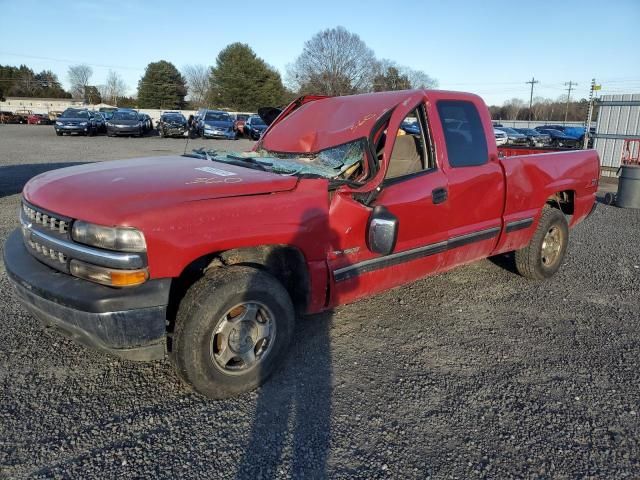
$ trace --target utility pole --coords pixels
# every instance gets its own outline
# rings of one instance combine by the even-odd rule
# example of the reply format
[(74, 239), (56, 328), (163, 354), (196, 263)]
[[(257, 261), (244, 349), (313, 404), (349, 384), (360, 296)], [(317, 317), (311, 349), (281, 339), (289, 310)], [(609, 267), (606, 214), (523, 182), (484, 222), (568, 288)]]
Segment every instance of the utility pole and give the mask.
[(533, 77), (530, 81), (525, 82), (526, 84), (530, 84), (531, 86), (530, 100), (529, 109), (529, 119), (528, 126), (530, 126), (530, 122), (532, 119), (532, 105), (533, 93), (534, 85), (540, 82)]
[(568, 115), (568, 112), (570, 100), (571, 91), (573, 87), (578, 85), (577, 83), (570, 81), (569, 82), (565, 82), (564, 85), (569, 87), (565, 90), (569, 90), (568, 91), (566, 106), (565, 112), (564, 123), (562, 124), (566, 124)]

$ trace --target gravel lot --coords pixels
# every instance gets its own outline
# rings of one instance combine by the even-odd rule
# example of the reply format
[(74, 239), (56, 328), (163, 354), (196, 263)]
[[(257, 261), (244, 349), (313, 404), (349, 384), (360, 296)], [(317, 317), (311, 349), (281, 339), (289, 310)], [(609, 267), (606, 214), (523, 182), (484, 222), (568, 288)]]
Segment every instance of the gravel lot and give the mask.
[[(141, 365), (97, 354), (40, 328), (12, 297), (4, 269), (0, 264), (0, 478), (120, 478), (124, 477), (237, 478), (476, 478), (480, 477), (601, 478), (640, 478), (640, 236), (640, 212), (600, 205), (594, 215), (572, 232), (566, 263), (556, 277), (544, 283), (529, 282), (511, 272), (509, 260), (485, 261), (415, 283), (339, 309), (331, 314), (298, 319), (294, 346), (285, 367), (262, 389), (229, 401), (209, 401), (189, 392), (175, 377), (167, 361)], [(183, 152), (184, 140), (158, 139), (56, 137), (52, 127), (0, 125), (0, 242), (17, 226), (18, 191), (31, 175), (66, 163)], [(251, 142), (191, 141), (190, 146), (207, 145), (245, 149)]]

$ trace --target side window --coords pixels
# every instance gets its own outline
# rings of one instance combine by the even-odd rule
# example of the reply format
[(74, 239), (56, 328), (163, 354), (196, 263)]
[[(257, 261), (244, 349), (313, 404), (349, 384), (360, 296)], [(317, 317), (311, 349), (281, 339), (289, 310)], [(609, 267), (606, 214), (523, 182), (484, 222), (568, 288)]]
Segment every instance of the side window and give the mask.
[(409, 113), (402, 122), (397, 133), (388, 168), (385, 179), (389, 179), (397, 178), (420, 172), (435, 167), (429, 146), (430, 145), (424, 109), (421, 105)]
[(464, 101), (438, 101), (437, 108), (443, 127), (449, 163), (451, 167), (461, 167), (482, 165), (488, 162), (488, 153), (486, 137), (478, 111), (472, 103)]

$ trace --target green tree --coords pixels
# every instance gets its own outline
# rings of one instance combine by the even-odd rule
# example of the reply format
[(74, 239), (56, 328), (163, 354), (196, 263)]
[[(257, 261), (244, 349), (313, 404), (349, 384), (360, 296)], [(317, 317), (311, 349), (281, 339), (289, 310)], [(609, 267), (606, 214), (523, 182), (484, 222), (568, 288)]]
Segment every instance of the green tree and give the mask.
[(373, 91), (376, 92), (411, 89), (411, 84), (407, 75), (403, 75), (396, 67), (391, 66), (386, 69), (386, 71), (375, 76), (373, 82)]
[(224, 48), (217, 57), (216, 66), (212, 68), (210, 79), (210, 89), (207, 102), (214, 107), (224, 107), (240, 111), (256, 111), (259, 107), (270, 106), (280, 106), (288, 99), (279, 73), (256, 55), (247, 44), (233, 43)]
[(185, 97), (187, 93), (186, 83), (184, 78), (173, 64), (166, 61), (162, 60), (158, 62), (153, 62), (148, 65), (144, 75), (140, 80), (138, 84), (138, 104), (139, 108), (181, 109), (185, 106)]
[(54, 98), (70, 98), (70, 94), (63, 89), (56, 75), (52, 72), (48, 70), (35, 74), (32, 69), (22, 64), (20, 67), (6, 66), (0, 66), (0, 97), (12, 96), (19, 97)]

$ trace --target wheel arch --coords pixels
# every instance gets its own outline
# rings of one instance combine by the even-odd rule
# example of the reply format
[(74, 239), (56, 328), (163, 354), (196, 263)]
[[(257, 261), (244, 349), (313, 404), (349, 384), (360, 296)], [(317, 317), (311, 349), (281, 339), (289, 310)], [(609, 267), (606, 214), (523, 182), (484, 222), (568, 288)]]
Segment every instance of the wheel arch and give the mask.
[(280, 281), (289, 294), (296, 310), (302, 312), (306, 311), (310, 298), (310, 277), (306, 259), (302, 251), (295, 246), (284, 244), (269, 244), (214, 252), (202, 256), (194, 260), (183, 269), (179, 277), (174, 278), (171, 288), (167, 315), (170, 327), (174, 321), (180, 302), (191, 285), (212, 269), (229, 267), (235, 265), (241, 265), (248, 266), (268, 272)]
[(575, 202), (575, 190), (562, 190), (554, 193), (548, 197), (545, 203), (546, 204), (558, 209), (563, 212), (566, 216), (570, 217), (574, 214)]

